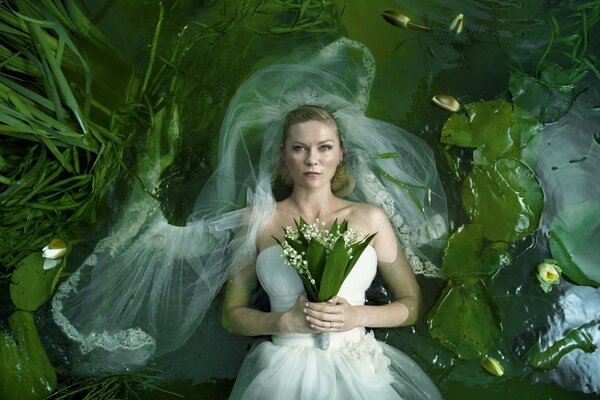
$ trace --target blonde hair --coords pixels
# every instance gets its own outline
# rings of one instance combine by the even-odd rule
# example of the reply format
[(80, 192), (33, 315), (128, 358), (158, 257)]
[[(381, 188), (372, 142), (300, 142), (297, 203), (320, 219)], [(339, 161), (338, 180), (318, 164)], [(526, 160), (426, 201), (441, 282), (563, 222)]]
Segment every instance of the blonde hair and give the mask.
[[(311, 121), (332, 122), (335, 126), (339, 141), (343, 150), (343, 145), (340, 132), (334, 117), (330, 112), (320, 106), (312, 105), (302, 105), (288, 113), (284, 119), (282, 143), (285, 143), (288, 137), (290, 129), (293, 125), (304, 122)], [(346, 162), (344, 158), (338, 165), (331, 181), (331, 189), (334, 195), (341, 197), (345, 197), (354, 190), (355, 182), (349, 172)], [(293, 181), (284, 162), (280, 159), (277, 169), (277, 173), (282, 183), (286, 186), (293, 186)]]

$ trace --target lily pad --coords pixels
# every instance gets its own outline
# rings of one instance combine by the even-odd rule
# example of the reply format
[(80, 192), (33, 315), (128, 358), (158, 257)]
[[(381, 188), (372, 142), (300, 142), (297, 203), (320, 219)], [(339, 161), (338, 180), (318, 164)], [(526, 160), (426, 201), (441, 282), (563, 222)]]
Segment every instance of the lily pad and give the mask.
[(521, 107), (538, 116), (542, 122), (547, 123), (558, 121), (561, 118), (568, 112), (572, 105), (575, 97), (575, 85), (584, 75), (587, 69), (584, 63), (577, 64), (573, 69), (564, 69), (554, 62), (550, 62), (542, 69), (539, 80), (520, 71), (512, 73), (509, 79), (509, 89), (513, 97), (514, 102)]
[(462, 193), (463, 205), (472, 222), (482, 224), (484, 228), (483, 236), (488, 240), (509, 242), (522, 239), (528, 236), (538, 227), (543, 207), (543, 194), (538, 182), (532, 171), (526, 165), (519, 161), (511, 159), (500, 159), (489, 166), (476, 166), (463, 182)]
[(468, 224), (460, 227), (455, 231), (449, 239), (446, 247), (444, 251), (443, 264), (443, 273), (446, 278), (458, 278), (471, 276), (492, 275), (505, 266), (509, 265), (512, 260), (508, 250), (508, 244), (504, 242), (494, 242), (484, 247), (483, 228), (482, 224)]
[(21, 261), (12, 274), (10, 289), (11, 298), (16, 307), (22, 310), (34, 311), (49, 300), (55, 287), (62, 268), (64, 261), (58, 266), (49, 270), (43, 270), (44, 259), (40, 253), (31, 254)]
[(42, 345), (33, 320), (33, 314), (28, 311), (16, 311), (8, 319), (12, 334), (7, 331), (0, 331), (0, 399), (44, 400), (56, 387), (57, 379), (54, 367), (52, 366)]
[(514, 104), (501, 100), (493, 100), (467, 104), (462, 107), (467, 115), (457, 113), (452, 115), (445, 124), (442, 130), (440, 142), (447, 144), (476, 149), (473, 154), (473, 160), (476, 165), (488, 165), (500, 158), (510, 158), (519, 159), (521, 155), (521, 149), (527, 146), (534, 136), (542, 127), (537, 118)]
[(579, 285), (600, 286), (600, 241), (600, 202), (587, 201), (565, 209), (558, 214), (554, 220), (549, 235), (550, 249), (553, 256), (558, 262), (566, 276)]
[(429, 315), (428, 322), (430, 334), (463, 360), (472, 360), (479, 359), (487, 354), (496, 344), (501, 334), (501, 324), (498, 309), (482, 280), (474, 278), (460, 280), (449, 280), (447, 285), (437, 303)]

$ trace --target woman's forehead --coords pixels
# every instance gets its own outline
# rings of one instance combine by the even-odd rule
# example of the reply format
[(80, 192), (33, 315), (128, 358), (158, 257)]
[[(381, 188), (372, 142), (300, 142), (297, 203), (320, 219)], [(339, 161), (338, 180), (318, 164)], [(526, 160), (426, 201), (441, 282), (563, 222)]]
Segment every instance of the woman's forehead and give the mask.
[(330, 140), (339, 141), (339, 136), (335, 122), (330, 120), (325, 121), (309, 120), (292, 125), (289, 130), (288, 139), (292, 141), (296, 140), (301, 141), (317, 141)]

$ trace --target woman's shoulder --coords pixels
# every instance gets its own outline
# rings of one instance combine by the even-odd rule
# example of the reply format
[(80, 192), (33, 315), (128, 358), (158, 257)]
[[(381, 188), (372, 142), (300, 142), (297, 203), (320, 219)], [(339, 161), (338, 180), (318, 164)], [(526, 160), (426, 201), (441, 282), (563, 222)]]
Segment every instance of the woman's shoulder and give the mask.
[(378, 231), (381, 227), (383, 225), (388, 223), (388, 218), (384, 211), (377, 206), (368, 203), (356, 202), (351, 202), (350, 206), (349, 218), (353, 223), (356, 226), (365, 232), (369, 232)]
[(349, 205), (351, 208), (353, 213), (359, 214), (366, 217), (370, 219), (373, 218), (379, 221), (382, 219), (387, 219), (385, 212), (379, 207), (375, 205), (369, 203), (359, 202), (352, 202), (348, 201)]

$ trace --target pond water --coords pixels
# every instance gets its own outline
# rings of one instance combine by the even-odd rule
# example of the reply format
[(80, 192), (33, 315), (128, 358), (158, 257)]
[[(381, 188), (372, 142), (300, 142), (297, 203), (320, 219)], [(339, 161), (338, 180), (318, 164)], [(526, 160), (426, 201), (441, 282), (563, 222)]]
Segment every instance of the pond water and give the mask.
[[(363, 0), (319, 2), (319, 8), (309, 7), (307, 13), (322, 13), (327, 19), (305, 30), (283, 33), (272, 29), (289, 27), (294, 19), (251, 12), (260, 4), (278, 3), (273, 1), (190, 0), (165, 2), (165, 14), (157, 53), (167, 59), (176, 45), (187, 49), (178, 61), (185, 73), (174, 94), (182, 109), (182, 136), (171, 144), (175, 149), (175, 163), (164, 171), (160, 192), (163, 211), (174, 222), (186, 217), (201, 182), (215, 165), (217, 132), (228, 103), (239, 84), (255, 70), (301, 46), (319, 47), (342, 35), (365, 44), (375, 56), (377, 71), (366, 115), (401, 126), (430, 143), (439, 158), (439, 168), (449, 199), (450, 222), (452, 231), (466, 221), (460, 202), (460, 185), (453, 180), (441, 157), (440, 132), (450, 114), (432, 105), (430, 98), (436, 94), (450, 94), (463, 104), (498, 98), (510, 99), (509, 76), (517, 69), (533, 76), (550, 40), (552, 17), (559, 23), (562, 38), (581, 31), (581, 2), (497, 0), (475, 1), (374, 1)], [(446, 399), (480, 398), (493, 399), (575, 399), (598, 398), (600, 391), (600, 355), (576, 350), (565, 357), (556, 371), (535, 372), (517, 354), (540, 340), (550, 344), (569, 330), (596, 319), (588, 331), (599, 346), (600, 289), (577, 286), (565, 280), (549, 294), (542, 293), (534, 276), (535, 265), (551, 256), (547, 237), (554, 219), (565, 207), (600, 198), (600, 185), (597, 178), (600, 167), (600, 83), (591, 71), (577, 86), (580, 93), (565, 117), (544, 126), (534, 169), (545, 193), (544, 208), (539, 229), (531, 236), (511, 244), (512, 263), (490, 282), (489, 289), (500, 310), (503, 332), (493, 356), (502, 361), (506, 373), (499, 378), (482, 371), (478, 361), (460, 361), (428, 335), (424, 321), (415, 327), (378, 331), (376, 335), (409, 354), (433, 377)], [(183, 348), (158, 360), (156, 366), (164, 369), (162, 388), (193, 398), (225, 399), (246, 350), (253, 340), (225, 334), (218, 322), (219, 309), (214, 309)], [(119, 101), (132, 68), (143, 73), (159, 12), (158, 2), (134, 1), (125, 2), (88, 0), (81, 3), (94, 23), (114, 42), (123, 55), (122, 61), (89, 56), (94, 73), (110, 82), (104, 90), (107, 103)], [(434, 28), (431, 32), (393, 27), (381, 17), (382, 10), (398, 10), (416, 22)], [(445, 284), (442, 280), (419, 277), (427, 306), (432, 308)], [(558, 41), (547, 57), (569, 67), (564, 55), (569, 43)], [(598, 26), (592, 25), (586, 55), (599, 56)], [(465, 16), (465, 31), (458, 35), (448, 31), (449, 21), (460, 12)], [(158, 390), (139, 391), (140, 398), (173, 398)], [(121, 210), (119, 193), (111, 195), (112, 210)], [(590, 245), (597, 243), (600, 233), (596, 232)]]

